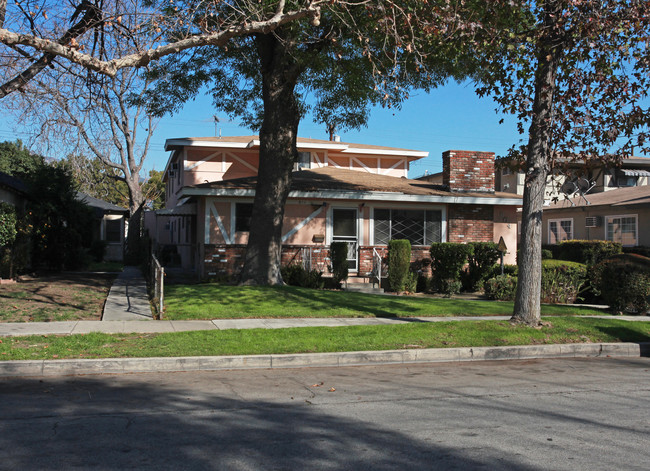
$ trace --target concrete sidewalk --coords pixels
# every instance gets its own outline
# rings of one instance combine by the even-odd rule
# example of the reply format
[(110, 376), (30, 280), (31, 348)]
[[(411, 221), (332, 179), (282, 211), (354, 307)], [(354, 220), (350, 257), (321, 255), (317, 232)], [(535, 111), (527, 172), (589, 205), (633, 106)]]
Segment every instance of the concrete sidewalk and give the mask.
[(148, 299), (146, 282), (139, 268), (131, 266), (127, 266), (118, 276), (114, 282), (111, 288), (105, 304), (102, 317), (102, 321), (132, 321), (153, 320), (151, 306)]
[[(357, 325), (398, 325), (408, 323), (422, 323), (456, 321), (454, 322), (485, 320), (509, 320), (510, 316), (470, 316), (464, 317), (361, 318), (293, 318), (271, 319), (226, 319), (204, 320), (163, 320), (152, 322), (143, 322), (139, 320), (93, 321), (36, 322), (26, 323), (0, 323), (0, 337), (22, 336), (29, 335), (66, 335), (83, 334), (92, 332), (115, 333), (155, 333), (210, 330), (249, 329), (272, 329), (306, 327), (337, 327)], [(650, 316), (584, 316), (590, 317), (631, 321), (650, 322)]]

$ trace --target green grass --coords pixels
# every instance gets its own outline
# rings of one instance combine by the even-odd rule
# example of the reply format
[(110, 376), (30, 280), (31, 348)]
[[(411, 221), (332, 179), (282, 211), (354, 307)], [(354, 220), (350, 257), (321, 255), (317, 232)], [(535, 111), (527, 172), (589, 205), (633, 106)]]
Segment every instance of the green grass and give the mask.
[(97, 333), (69, 336), (32, 336), (0, 339), (0, 360), (138, 357), (194, 356), (217, 355), (303, 353), (420, 348), (437, 348), (575, 343), (624, 342), (650, 342), (650, 323), (621, 321), (623, 320), (568, 317), (550, 318), (550, 325), (537, 329), (512, 325), (507, 322), (489, 320), (479, 321), (427, 323), (406, 322), (402, 325), (382, 326), (318, 327), (269, 330), (264, 329), (184, 332), (159, 334), (119, 334), (113, 335)]
[[(479, 301), (456, 299), (404, 296), (384, 296), (338, 291), (315, 290), (290, 286), (276, 287), (250, 287), (213, 284), (199, 284), (195, 285), (170, 285), (165, 288), (165, 319), (175, 320), (186, 319), (251, 318), (314, 317), (390, 317), (512, 315), (513, 302)], [(542, 315), (575, 315), (604, 314), (601, 310), (561, 305), (544, 305), (542, 309)]]

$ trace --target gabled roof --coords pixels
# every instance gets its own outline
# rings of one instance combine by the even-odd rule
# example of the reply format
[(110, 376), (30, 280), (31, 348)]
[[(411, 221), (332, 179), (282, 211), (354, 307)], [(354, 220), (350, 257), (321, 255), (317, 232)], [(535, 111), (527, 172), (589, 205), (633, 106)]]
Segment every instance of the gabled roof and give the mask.
[(554, 210), (578, 207), (611, 206), (616, 207), (638, 205), (650, 205), (650, 186), (637, 186), (635, 187), (623, 188), (585, 195), (585, 197), (589, 204), (581, 197), (577, 196), (570, 198), (574, 206), (564, 199), (560, 199), (556, 202), (550, 204), (545, 210)]
[[(297, 146), (299, 150), (316, 150), (320, 149), (338, 151), (343, 153), (410, 157), (416, 159), (426, 157), (430, 154), (424, 151), (382, 146), (341, 142), (306, 138), (297, 138)], [(191, 137), (167, 139), (165, 145), (165, 150), (167, 151), (179, 149), (183, 147), (213, 147), (236, 148), (258, 148), (260, 144), (258, 135), (247, 136), (207, 137)]]
[(10, 175), (0, 171), (0, 186), (11, 189), (15, 193), (20, 194), (24, 196), (28, 194), (28, 189), (26, 185), (18, 178)]
[(119, 206), (91, 196), (81, 192), (77, 192), (77, 196), (76, 199), (86, 204), (91, 207), (98, 209), (104, 212), (128, 213), (128, 209)]
[[(446, 187), (417, 180), (395, 177), (333, 167), (322, 167), (322, 168), (293, 172), (289, 197), (298, 198), (322, 198), (425, 202), (440, 203), (483, 204), (521, 205), (521, 198), (510, 193), (499, 192), (493, 193), (473, 192), (469, 193), (451, 192)], [(181, 192), (183, 196), (253, 196), (258, 177), (241, 178), (200, 184), (183, 188)]]

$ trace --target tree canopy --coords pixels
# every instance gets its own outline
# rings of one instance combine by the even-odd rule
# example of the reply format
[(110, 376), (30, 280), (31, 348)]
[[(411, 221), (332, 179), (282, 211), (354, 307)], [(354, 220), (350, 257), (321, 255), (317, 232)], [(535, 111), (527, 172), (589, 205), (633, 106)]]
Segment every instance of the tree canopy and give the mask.
[(489, 47), (484, 49), (480, 93), (493, 95), (501, 111), (517, 116), (521, 134), (528, 126), (528, 139), (522, 146), (512, 148), (509, 156), (514, 165), (525, 172), (525, 179), (519, 264), (520, 268), (513, 320), (536, 326), (540, 320), (541, 260), (541, 230), (544, 193), (547, 177), (557, 166), (577, 160), (615, 165), (623, 158), (631, 155), (633, 149), (650, 150), (647, 141), (649, 127), (650, 55), (648, 48), (650, 37), (650, 4), (644, 0), (546, 0), (514, 2), (521, 16), (521, 21), (513, 22), (509, 28), (494, 29), (488, 24), (483, 25), (481, 34)]

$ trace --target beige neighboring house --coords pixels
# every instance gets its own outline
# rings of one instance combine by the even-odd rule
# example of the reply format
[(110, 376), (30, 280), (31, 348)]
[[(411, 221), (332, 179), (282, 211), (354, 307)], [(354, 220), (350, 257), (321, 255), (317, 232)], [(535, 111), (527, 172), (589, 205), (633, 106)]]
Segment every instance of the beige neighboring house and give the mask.
[(91, 196), (84, 193), (77, 192), (77, 200), (82, 202), (89, 206), (94, 210), (95, 216), (95, 224), (93, 228), (93, 240), (100, 240), (106, 242), (106, 249), (104, 257), (105, 261), (119, 262), (123, 261), (125, 244), (125, 237), (128, 226), (128, 209), (113, 204)]
[(583, 197), (577, 194), (567, 199), (561, 199), (545, 208), (543, 214), (543, 244), (554, 244), (564, 240), (576, 239), (583, 240), (607, 240), (621, 243), (624, 246), (650, 246), (650, 185), (638, 186), (588, 194)]
[[(427, 157), (429, 152), (389, 147), (298, 138), (299, 159), (296, 163), (283, 223), (282, 254), (283, 263), (300, 262), (309, 267), (327, 272), (330, 244), (336, 240), (348, 243), (348, 264), (353, 277), (370, 278), (376, 271), (390, 239), (407, 239), (411, 241), (414, 260), (428, 257), (431, 242), (497, 241), (503, 236), (508, 248), (507, 261), (514, 262), (517, 238), (516, 211), (522, 200), (516, 195), (494, 191), (494, 154), (489, 152), (448, 151), (443, 154), (444, 174), (441, 185), (407, 178), (411, 161)], [(256, 135), (218, 138), (183, 138), (167, 140), (166, 147), (171, 153), (165, 172), (166, 194), (166, 209), (146, 213), (145, 225), (159, 251), (186, 270), (195, 271), (200, 278), (237, 273), (241, 268), (250, 228), (255, 222), (250, 219), (259, 162), (259, 140)]]
[[(632, 157), (622, 160), (621, 165), (615, 168), (609, 168), (595, 164), (588, 168), (583, 164), (576, 163), (569, 166), (570, 176), (556, 174), (548, 179), (545, 194), (545, 200), (547, 205), (556, 199), (564, 199), (564, 192), (569, 191), (573, 188), (570, 183), (563, 187), (567, 181), (578, 184), (584, 189), (589, 189), (587, 194), (591, 194), (633, 187), (650, 185), (650, 158), (644, 157)], [(506, 167), (497, 169), (495, 177), (496, 190), (523, 195), (524, 185), (524, 173), (513, 171)]]

